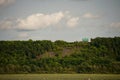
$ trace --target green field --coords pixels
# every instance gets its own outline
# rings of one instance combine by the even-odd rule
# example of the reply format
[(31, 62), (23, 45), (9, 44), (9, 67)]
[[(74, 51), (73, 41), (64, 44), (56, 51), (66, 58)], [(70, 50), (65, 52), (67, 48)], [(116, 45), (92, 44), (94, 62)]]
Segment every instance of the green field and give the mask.
[(120, 80), (120, 75), (118, 74), (113, 75), (115, 74), (1, 74), (0, 76), (0, 80)]

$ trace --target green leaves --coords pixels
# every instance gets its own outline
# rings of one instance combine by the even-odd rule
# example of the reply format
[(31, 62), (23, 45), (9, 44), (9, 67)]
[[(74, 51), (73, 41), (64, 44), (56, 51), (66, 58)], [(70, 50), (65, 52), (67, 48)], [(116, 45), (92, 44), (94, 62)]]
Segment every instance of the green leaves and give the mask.
[(78, 41), (72, 42), (68, 42), (60, 40), (53, 42), (49, 40), (45, 40), (39, 41), (41, 40), (34, 41), (30, 39), (31, 40), (25, 41), (0, 41), (0, 73), (120, 73), (120, 65), (119, 67), (120, 61), (120, 37), (116, 37), (114, 38), (96, 38), (91, 40), (91, 42), (82, 42)]

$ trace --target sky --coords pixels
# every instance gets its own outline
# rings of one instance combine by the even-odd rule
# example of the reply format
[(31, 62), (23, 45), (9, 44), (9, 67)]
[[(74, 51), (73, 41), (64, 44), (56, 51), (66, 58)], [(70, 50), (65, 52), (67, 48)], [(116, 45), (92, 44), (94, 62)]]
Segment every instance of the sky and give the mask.
[(113, 37), (117, 36), (120, 37), (120, 0), (0, 0), (0, 40), (30, 40), (28, 39), (37, 40), (49, 40), (56, 41), (54, 40), (74, 41), (81, 41), (83, 37), (84, 38), (88, 38), (105, 37)]

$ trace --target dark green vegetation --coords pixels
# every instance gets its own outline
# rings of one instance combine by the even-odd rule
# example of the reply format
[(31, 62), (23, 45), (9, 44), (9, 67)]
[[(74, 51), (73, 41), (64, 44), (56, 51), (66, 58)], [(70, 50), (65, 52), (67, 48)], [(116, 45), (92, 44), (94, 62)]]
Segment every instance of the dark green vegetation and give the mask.
[(106, 74), (7, 74), (3, 75), (0, 75), (0, 80), (120, 80), (120, 75)]
[(96, 38), (91, 40), (91, 42), (77, 42), (79, 41), (73, 42), (67, 42), (59, 40), (58, 40), (54, 42), (48, 40), (36, 41), (28, 40), (30, 41), (0, 41), (0, 73), (120, 73), (120, 37), (115, 37), (113, 38)]

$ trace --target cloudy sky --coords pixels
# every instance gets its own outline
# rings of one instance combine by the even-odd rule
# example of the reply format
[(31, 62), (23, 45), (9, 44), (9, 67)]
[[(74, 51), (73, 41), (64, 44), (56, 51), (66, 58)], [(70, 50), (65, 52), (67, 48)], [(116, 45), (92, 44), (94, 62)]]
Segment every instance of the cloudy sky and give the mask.
[(75, 41), (79, 41), (83, 38), (88, 37), (86, 38), (105, 37), (109, 37), (120, 36), (120, 0), (0, 0), (0, 40), (26, 40), (30, 39), (37, 40), (50, 40), (54, 41), (56, 40)]

